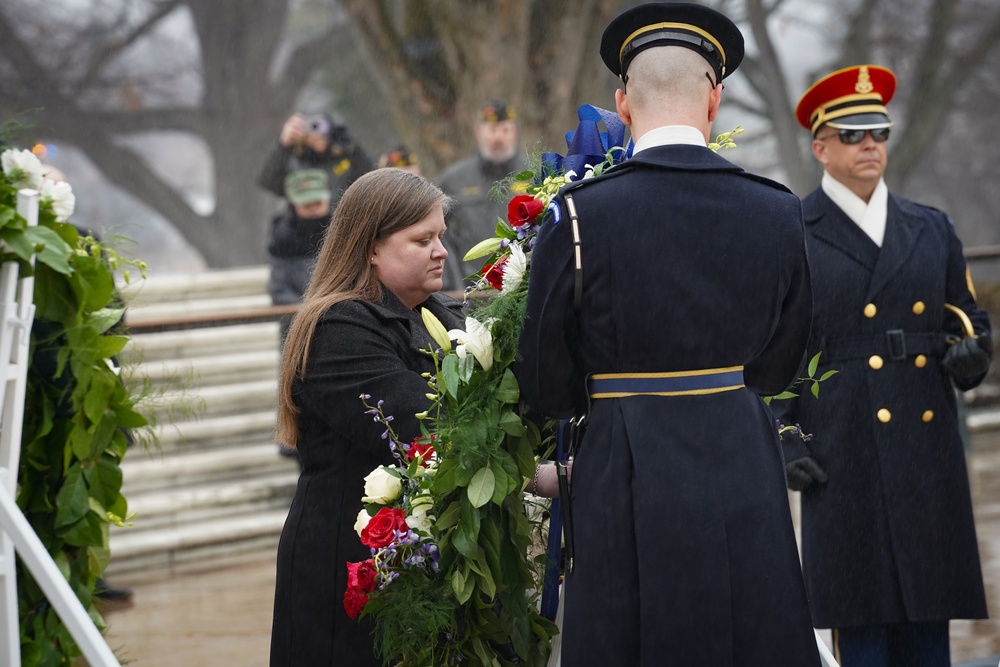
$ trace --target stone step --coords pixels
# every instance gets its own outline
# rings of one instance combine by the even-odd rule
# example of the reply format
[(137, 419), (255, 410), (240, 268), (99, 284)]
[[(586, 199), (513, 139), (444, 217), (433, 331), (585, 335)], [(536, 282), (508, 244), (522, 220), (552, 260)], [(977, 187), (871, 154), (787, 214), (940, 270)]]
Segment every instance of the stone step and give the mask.
[(276, 384), (279, 370), (280, 354), (275, 346), (271, 349), (246, 351), (229, 354), (224, 350), (220, 350), (218, 354), (199, 358), (190, 358), (150, 361), (139, 364), (131, 371), (135, 377), (142, 378), (163, 389), (182, 389), (256, 381), (268, 380)]
[(250, 442), (273, 442), (276, 416), (273, 409), (240, 414), (216, 416), (186, 421), (178, 420), (167, 423), (158, 423), (153, 429), (158, 449), (165, 453), (209, 448), (222, 449), (229, 447), (241, 448)]
[(167, 302), (178, 302), (239, 296), (266, 294), (266, 286), (269, 270), (266, 264), (222, 270), (212, 270), (196, 273), (155, 276), (129, 284), (120, 284), (119, 289), (131, 309), (140, 309), (155, 304)]
[(118, 573), (153, 567), (162, 567), (266, 548), (274, 550), (287, 515), (287, 508), (273, 508), (239, 516), (225, 516), (161, 527), (154, 531), (131, 531), (130, 527), (112, 527), (110, 539), (112, 557), (106, 573), (110, 578)]
[(126, 324), (134, 326), (194, 316), (220, 315), (265, 309), (272, 306), (270, 297), (266, 294), (250, 294), (188, 301), (168, 301), (153, 303), (136, 309), (128, 308), (125, 318)]
[(271, 350), (276, 350), (278, 346), (278, 322), (266, 322), (209, 328), (136, 334), (126, 346), (121, 355), (124, 362), (135, 364), (155, 361), (210, 357), (222, 351), (229, 353)]
[(194, 484), (186, 483), (181, 487), (137, 491), (133, 489), (127, 494), (131, 526), (121, 529), (131, 533), (140, 533), (225, 516), (234, 516), (257, 513), (258, 511), (289, 506), (299, 475), (298, 464), (292, 459), (279, 456), (275, 449), (273, 457), (285, 466), (285, 471), (256, 475), (244, 475), (243, 479), (209, 480)]
[(274, 379), (230, 384), (168, 390), (141, 403), (139, 409), (150, 415), (157, 423), (166, 424), (205, 419), (210, 417), (258, 412), (275, 409), (277, 397), (277, 384)]
[(290, 470), (298, 470), (295, 461), (279, 455), (275, 443), (263, 440), (253, 444), (246, 444), (239, 448), (192, 448), (187, 450), (167, 452), (161, 450), (129, 451), (122, 464), (123, 478), (123, 492), (127, 498), (165, 489), (173, 491), (185, 484), (195, 484), (235, 479), (244, 479), (251, 475), (271, 475), (277, 473), (281, 476)]

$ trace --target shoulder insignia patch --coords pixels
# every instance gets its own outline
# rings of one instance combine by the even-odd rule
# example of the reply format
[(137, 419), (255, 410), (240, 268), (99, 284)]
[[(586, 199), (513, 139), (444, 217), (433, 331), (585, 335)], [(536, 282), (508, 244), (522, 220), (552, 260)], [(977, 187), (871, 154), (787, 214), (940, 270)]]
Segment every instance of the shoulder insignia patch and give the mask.
[(558, 224), (561, 220), (561, 207), (554, 200), (549, 203), (548, 208), (548, 212), (551, 213), (553, 222), (551, 224)]

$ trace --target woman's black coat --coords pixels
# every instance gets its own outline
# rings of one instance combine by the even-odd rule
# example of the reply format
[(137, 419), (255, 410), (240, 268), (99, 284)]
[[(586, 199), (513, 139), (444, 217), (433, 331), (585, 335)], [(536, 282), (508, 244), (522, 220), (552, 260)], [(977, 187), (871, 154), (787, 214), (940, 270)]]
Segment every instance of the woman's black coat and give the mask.
[[(407, 308), (387, 290), (381, 304), (350, 300), (335, 305), (319, 320), (312, 341), (304, 379), (294, 385), (295, 400), (300, 409), (298, 450), (303, 469), (279, 543), (270, 663), (272, 667), (374, 667), (381, 664), (373, 655), (370, 619), (359, 621), (348, 618), (342, 603), (347, 581), (346, 563), (371, 557), (353, 527), (363, 505), (364, 477), (376, 467), (393, 462), (387, 440), (380, 438), (385, 426), (374, 422), (359, 397), (369, 393), (371, 403), (384, 399), (383, 413), (393, 416), (392, 426), (401, 441), (410, 441), (421, 433), (414, 415), (427, 409), (427, 380), (419, 374), (435, 370), (432, 359), (423, 351), (435, 345), (424, 327), (419, 313)], [(424, 303), (448, 329), (463, 328), (462, 304), (441, 294), (434, 294)]]

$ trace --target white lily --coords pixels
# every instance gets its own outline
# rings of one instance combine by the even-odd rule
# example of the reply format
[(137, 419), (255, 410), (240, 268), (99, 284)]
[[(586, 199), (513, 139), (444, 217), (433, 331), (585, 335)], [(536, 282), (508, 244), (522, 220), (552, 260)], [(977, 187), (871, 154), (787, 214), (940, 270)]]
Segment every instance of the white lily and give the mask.
[(460, 358), (464, 358), (467, 353), (471, 353), (479, 362), (483, 369), (488, 371), (491, 367), (493, 362), (493, 353), (492, 336), (489, 326), (491, 322), (482, 323), (471, 317), (466, 317), (466, 330), (455, 329), (448, 331), (448, 336), (458, 342), (456, 352)]
[(48, 200), (52, 207), (58, 221), (65, 221), (71, 216), (75, 208), (75, 196), (70, 185), (65, 182), (56, 182), (49, 179), (44, 179), (40, 188), (41, 200)]
[(521, 283), (527, 268), (527, 261), (526, 256), (519, 244), (512, 244), (510, 247), (510, 254), (507, 261), (503, 266), (502, 293), (508, 293), (516, 289)]
[(16, 188), (28, 188), (38, 190), (42, 185), (42, 166), (40, 160), (29, 150), (9, 149), (0, 154), (0, 164), (4, 173), (9, 177)]

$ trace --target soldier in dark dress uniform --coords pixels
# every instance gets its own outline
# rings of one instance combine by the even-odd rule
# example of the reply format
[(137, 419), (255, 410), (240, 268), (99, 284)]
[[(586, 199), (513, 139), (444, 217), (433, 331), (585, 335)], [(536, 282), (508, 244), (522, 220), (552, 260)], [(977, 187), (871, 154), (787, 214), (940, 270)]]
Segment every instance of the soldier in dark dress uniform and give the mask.
[(369, 416), (358, 396), (369, 393), (372, 401), (382, 400), (398, 437), (405, 443), (421, 435), (416, 413), (428, 409), (427, 384), (421, 373), (434, 371), (434, 362), (423, 350), (433, 343), (418, 311), (425, 306), (449, 329), (463, 327), (460, 303), (438, 292), (447, 252), (441, 242), (447, 197), (425, 179), (398, 169), (380, 169), (362, 176), (346, 191), (336, 210), (302, 306), (286, 339), (279, 390), (278, 439), (297, 447), (303, 469), (279, 543), (270, 660), (271, 667), (378, 667), (371, 636), (372, 619), (352, 620), (342, 606), (347, 583), (346, 563), (371, 556), (354, 531), (364, 489), (363, 477), (379, 466), (393, 464), (387, 441), (380, 438), (384, 427)]
[[(735, 69), (743, 57), (743, 37), (730, 19), (704, 6), (674, 2), (643, 5), (620, 14), (605, 31), (600, 52), (611, 70), (627, 85), (616, 94), (618, 112), (636, 140), (634, 157), (598, 177), (570, 185), (551, 204), (533, 252), (526, 318), (517, 373), (526, 402), (551, 417), (568, 417), (589, 409), (589, 420), (572, 476), (575, 560), (566, 580), (562, 664), (568, 667), (609, 666), (813, 667), (819, 662), (790, 519), (778, 434), (761, 396), (781, 392), (797, 378), (807, 339), (812, 304), (799, 201), (784, 186), (748, 173), (709, 150), (706, 144), (721, 98), (721, 79)], [(574, 235), (578, 229), (581, 268), (575, 266)], [(582, 291), (578, 309), (573, 304), (577, 277)]]
[(806, 394), (792, 402), (785, 417), (813, 434), (812, 442), (785, 440), (789, 487), (801, 491), (804, 574), (816, 627), (832, 628), (843, 667), (895, 665), (936, 667), (950, 665), (948, 619), (987, 617), (963, 448), (958, 428), (954, 388), (971, 389), (983, 379), (992, 358), (988, 315), (976, 305), (959, 240), (946, 214), (889, 193), (883, 180), (890, 123), (885, 106), (895, 90), (895, 76), (885, 68), (863, 64), (825, 76), (807, 91), (796, 107), (799, 122), (813, 133), (813, 154), (825, 167), (822, 183), (803, 203), (815, 303), (809, 354), (823, 352), (818, 374), (834, 368), (840, 372), (825, 383), (818, 400)]

